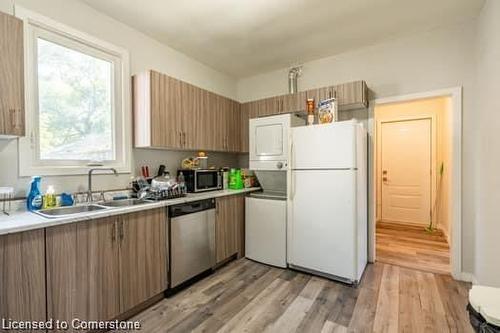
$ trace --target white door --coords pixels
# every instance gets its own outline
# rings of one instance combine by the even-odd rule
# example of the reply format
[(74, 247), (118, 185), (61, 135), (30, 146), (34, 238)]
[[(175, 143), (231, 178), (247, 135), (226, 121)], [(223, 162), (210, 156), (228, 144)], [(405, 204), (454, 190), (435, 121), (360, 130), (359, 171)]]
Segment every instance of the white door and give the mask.
[(287, 161), (288, 153), (288, 139), (290, 124), (290, 115), (282, 115), (260, 118), (250, 119), (249, 128), (250, 142), (249, 144), (250, 162), (255, 161), (263, 162), (270, 161)]
[(356, 279), (356, 206), (355, 190), (356, 178), (356, 171), (352, 170), (292, 170), (290, 195), (289, 238), (288, 244), (289, 264), (352, 280)]
[(358, 125), (355, 121), (345, 121), (336, 123), (319, 125), (296, 127), (291, 130), (292, 134), (291, 169), (347, 169), (356, 168), (356, 136)]
[(285, 268), (286, 266), (286, 200), (274, 200), (250, 197), (246, 198), (245, 212), (246, 216), (245, 223), (245, 254), (247, 258), (267, 264)]
[(406, 121), (386, 122), (381, 124), (380, 146), (381, 152), (381, 166), (380, 173), (382, 198), (381, 205), (381, 220), (389, 221), (429, 224), (431, 208), (431, 141), (431, 119), (407, 120)]

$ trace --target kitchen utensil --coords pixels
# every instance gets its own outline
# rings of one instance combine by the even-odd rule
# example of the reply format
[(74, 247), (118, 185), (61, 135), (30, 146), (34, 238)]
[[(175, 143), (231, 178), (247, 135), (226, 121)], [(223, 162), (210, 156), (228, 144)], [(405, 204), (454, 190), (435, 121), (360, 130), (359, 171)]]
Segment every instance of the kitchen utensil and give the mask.
[(157, 173), (157, 177), (165, 176), (166, 172), (166, 166), (164, 165), (160, 165)]
[(145, 166), (141, 166), (141, 173), (142, 177), (147, 178), (151, 177), (150, 176), (149, 170), (149, 166), (143, 165)]

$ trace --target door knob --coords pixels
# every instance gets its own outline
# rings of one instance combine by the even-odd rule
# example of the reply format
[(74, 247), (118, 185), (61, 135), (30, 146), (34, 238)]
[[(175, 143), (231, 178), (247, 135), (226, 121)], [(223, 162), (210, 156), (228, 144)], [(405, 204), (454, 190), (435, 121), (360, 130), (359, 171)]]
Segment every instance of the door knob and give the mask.
[(278, 169), (282, 169), (283, 167), (283, 163), (281, 162), (277, 162), (277, 166), (276, 164), (277, 168)]

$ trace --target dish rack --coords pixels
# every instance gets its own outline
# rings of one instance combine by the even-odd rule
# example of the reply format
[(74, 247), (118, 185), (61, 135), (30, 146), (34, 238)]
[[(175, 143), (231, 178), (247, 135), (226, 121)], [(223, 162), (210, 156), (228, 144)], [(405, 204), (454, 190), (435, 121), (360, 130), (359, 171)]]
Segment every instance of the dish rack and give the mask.
[(10, 187), (0, 187), (0, 198), (1, 206), (2, 206), (1, 210), (4, 215), (10, 215), (10, 213), (12, 206), (12, 201), (14, 198), (14, 188)]
[(184, 197), (188, 194), (187, 193), (186, 189), (181, 189), (178, 187), (174, 188), (168, 189), (150, 189), (145, 197), (145, 199), (153, 201), (159, 201), (172, 199)]

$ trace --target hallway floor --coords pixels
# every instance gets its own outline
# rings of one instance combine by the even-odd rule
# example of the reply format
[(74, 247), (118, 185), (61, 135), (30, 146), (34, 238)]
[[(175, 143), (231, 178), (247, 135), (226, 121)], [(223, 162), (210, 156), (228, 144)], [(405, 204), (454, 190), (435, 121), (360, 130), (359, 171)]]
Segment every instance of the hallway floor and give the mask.
[(450, 274), (450, 250), (445, 235), (439, 230), (431, 234), (425, 231), (423, 226), (406, 225), (394, 223), (378, 222), (376, 232), (376, 261), (384, 263), (436, 273), (445, 274)]

